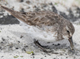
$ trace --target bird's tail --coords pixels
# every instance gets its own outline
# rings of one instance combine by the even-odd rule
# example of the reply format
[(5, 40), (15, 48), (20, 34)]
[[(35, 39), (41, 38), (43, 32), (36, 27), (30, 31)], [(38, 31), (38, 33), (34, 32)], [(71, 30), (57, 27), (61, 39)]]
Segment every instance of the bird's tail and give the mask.
[(24, 17), (27, 17), (23, 14), (21, 14), (21, 13), (10, 9), (4, 6), (3, 7), (0, 3), (0, 7), (4, 9), (10, 13), (12, 15), (17, 18), (26, 23), (27, 22), (29, 21), (25, 20), (26, 18)]

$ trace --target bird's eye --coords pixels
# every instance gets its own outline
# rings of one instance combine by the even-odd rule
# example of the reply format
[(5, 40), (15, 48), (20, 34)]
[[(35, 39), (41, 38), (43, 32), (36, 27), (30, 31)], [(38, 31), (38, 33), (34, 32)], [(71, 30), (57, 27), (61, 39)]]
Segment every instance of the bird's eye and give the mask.
[(69, 33), (68, 29), (67, 32)]

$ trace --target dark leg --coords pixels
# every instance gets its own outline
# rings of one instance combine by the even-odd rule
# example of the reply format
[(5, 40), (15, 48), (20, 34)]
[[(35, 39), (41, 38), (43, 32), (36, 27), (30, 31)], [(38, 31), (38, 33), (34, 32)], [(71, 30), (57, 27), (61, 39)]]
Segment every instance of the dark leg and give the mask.
[(34, 44), (40, 48), (45, 52), (46, 52), (48, 51), (44, 48), (43, 47), (39, 42), (35, 40), (34, 43)]
[(48, 51), (44, 48), (50, 49), (49, 48), (48, 46), (43, 46), (37, 41), (39, 40), (34, 40), (34, 44), (44, 51), (44, 52), (49, 53), (53, 51), (49, 50), (51, 51)]

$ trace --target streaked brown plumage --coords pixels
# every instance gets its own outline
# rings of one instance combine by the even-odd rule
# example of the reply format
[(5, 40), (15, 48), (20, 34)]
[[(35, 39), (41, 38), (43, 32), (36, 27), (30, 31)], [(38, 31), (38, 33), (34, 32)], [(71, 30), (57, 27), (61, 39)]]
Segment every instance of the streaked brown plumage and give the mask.
[[(68, 41), (69, 40), (72, 50), (73, 48), (72, 35), (73, 35), (75, 30), (74, 27), (71, 22), (67, 20), (61, 16), (57, 14), (53, 13), (55, 12), (48, 11), (44, 11), (30, 12), (23, 13), (15, 11), (14, 11), (4, 6), (0, 5), (3, 9), (7, 10), (10, 14), (24, 22), (29, 25), (33, 26), (37, 27), (36, 26), (40, 28), (44, 28), (40, 30), (42, 30), (47, 32), (53, 32), (51, 33), (56, 32), (57, 36), (56, 39), (57, 37), (56, 41), (63, 40), (61, 39), (65, 38), (66, 35), (67, 37)], [(48, 29), (48, 27), (49, 27), (49, 28)], [(45, 30), (43, 30), (43, 29), (44, 29)]]

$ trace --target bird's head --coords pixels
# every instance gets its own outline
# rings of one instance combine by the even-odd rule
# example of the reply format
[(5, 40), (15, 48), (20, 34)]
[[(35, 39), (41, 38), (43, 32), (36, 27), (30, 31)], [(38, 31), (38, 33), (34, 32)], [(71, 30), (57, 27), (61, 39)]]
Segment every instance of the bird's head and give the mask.
[(63, 38), (68, 38), (66, 39), (72, 38), (73, 35), (75, 31), (74, 25), (73, 27), (72, 23), (68, 23), (64, 28), (62, 32), (63, 34)]

